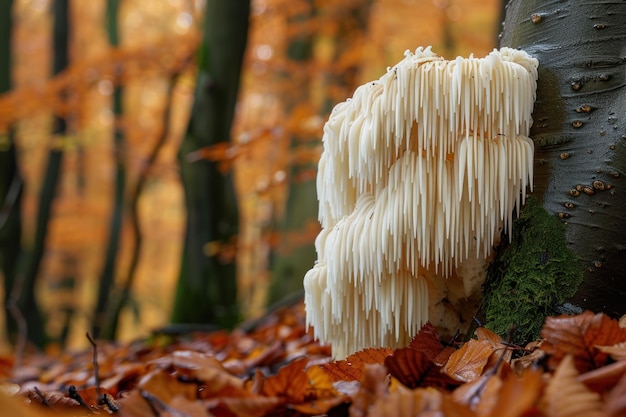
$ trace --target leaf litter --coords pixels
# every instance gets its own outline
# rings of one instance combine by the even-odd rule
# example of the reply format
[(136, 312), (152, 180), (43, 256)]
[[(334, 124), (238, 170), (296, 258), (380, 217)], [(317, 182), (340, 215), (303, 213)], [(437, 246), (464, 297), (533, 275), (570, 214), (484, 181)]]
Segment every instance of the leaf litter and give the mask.
[(351, 355), (344, 360), (331, 361), (331, 347), (318, 345), (306, 328), (303, 305), (299, 304), (275, 311), (253, 325), (239, 328), (231, 332), (196, 333), (182, 336), (156, 334), (147, 339), (126, 344), (90, 340), (93, 349), (80, 352), (66, 352), (56, 355), (31, 354), (23, 356), (17, 368), (13, 357), (0, 357), (0, 391), (1, 415), (22, 416), (87, 416), (93, 414), (117, 414), (123, 417), (156, 416), (186, 417), (337, 416), (363, 417), (384, 416), (526, 417), (533, 416), (626, 416), (626, 329), (617, 320), (587, 311), (575, 316), (548, 317), (543, 325), (542, 339), (523, 347), (514, 346), (485, 328), (478, 328), (473, 338), (463, 343), (442, 343), (433, 325), (427, 323), (406, 348), (369, 348)]

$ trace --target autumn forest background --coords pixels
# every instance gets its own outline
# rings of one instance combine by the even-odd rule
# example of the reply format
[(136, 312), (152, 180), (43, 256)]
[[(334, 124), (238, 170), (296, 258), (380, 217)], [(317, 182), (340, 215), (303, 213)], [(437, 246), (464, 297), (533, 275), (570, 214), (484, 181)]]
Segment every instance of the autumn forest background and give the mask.
[[(405, 50), (427, 45), (446, 58), (473, 53), (480, 57), (496, 46), (502, 13), (500, 0), (263, 0), (225, 2), (212, 0), (1, 0), (0, 11), (0, 264), (4, 287), (0, 351), (8, 352), (24, 332), (32, 343), (61, 348), (86, 347), (86, 330), (101, 338), (134, 339), (173, 322), (224, 327), (262, 315), (268, 307), (300, 291), (303, 276), (315, 259), (313, 241), (318, 231), (314, 172), (321, 149), (322, 127), (333, 105), (349, 97), (357, 86), (380, 75), (402, 58)], [(193, 272), (193, 251), (216, 260), (217, 268)], [(231, 104), (211, 70), (225, 73), (237, 100)], [(197, 232), (208, 226), (204, 216), (218, 219), (214, 239)], [(230, 32), (227, 42), (211, 42), (211, 35)], [(201, 277), (200, 291), (181, 287)], [(243, 64), (237, 66), (237, 49), (242, 49)], [(222, 18), (229, 8), (233, 9), (232, 20)], [(205, 101), (212, 94), (223, 102)], [(187, 216), (196, 222), (187, 227)]]

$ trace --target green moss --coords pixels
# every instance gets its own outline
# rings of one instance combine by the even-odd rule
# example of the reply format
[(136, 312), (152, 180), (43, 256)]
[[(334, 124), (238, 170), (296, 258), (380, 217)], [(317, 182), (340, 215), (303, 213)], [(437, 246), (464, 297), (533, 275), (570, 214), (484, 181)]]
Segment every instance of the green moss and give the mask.
[(530, 197), (519, 218), (514, 221), (511, 242), (502, 249), (490, 267), (484, 290), (483, 309), (487, 327), (504, 337), (508, 335), (510, 327), (515, 325), (515, 330), (513, 342), (521, 344), (539, 337), (544, 318), (555, 313), (555, 307), (563, 303), (565, 299), (572, 296), (582, 280), (582, 270), (576, 256), (567, 246), (565, 235), (565, 227), (559, 219), (551, 215), (537, 203), (536, 199)]

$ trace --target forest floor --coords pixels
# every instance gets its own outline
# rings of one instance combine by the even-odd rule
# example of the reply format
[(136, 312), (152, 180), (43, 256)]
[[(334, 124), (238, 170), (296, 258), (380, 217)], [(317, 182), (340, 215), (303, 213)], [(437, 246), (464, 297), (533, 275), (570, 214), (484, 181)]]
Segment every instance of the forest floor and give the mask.
[(135, 417), (144, 416), (407, 416), (422, 415), (445, 416), (626, 416), (626, 338), (625, 317), (619, 322), (604, 315), (588, 312), (575, 316), (550, 317), (545, 321), (541, 340), (524, 347), (513, 346), (485, 328), (479, 328), (470, 341), (442, 344), (433, 327), (427, 324), (406, 348), (392, 350), (387, 348), (369, 349), (353, 354), (345, 360), (331, 361), (331, 348), (316, 343), (306, 325), (302, 303), (275, 311), (256, 322), (246, 324), (231, 332), (220, 331), (185, 335), (155, 334), (148, 339), (122, 344), (90, 340), (93, 349), (80, 352), (64, 352), (58, 355), (29, 354), (0, 358), (0, 415), (25, 416), (112, 414)]

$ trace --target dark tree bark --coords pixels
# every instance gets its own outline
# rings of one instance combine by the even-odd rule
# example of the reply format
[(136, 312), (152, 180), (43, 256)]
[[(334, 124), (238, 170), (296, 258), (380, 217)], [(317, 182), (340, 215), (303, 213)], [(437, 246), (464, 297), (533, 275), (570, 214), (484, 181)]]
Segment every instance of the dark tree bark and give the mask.
[[(33, 246), (23, 253), (25, 268), (22, 274), (17, 277), (11, 296), (17, 301), (17, 307), (28, 325), (28, 340), (41, 347), (47, 342), (47, 338), (41, 313), (35, 295), (35, 289), (45, 249), (48, 227), (52, 212), (52, 207), (56, 194), (62, 165), (63, 149), (52, 147), (49, 152), (39, 197)], [(69, 0), (55, 0), (52, 7), (53, 21), (53, 74), (58, 74), (67, 67), (69, 59)], [(54, 117), (53, 135), (62, 135), (66, 133), (66, 120), (62, 117)]]
[[(17, 271), (17, 261), (19, 257), (21, 245), (21, 195), (22, 183), (17, 166), (16, 151), (11, 129), (3, 136), (0, 132), (0, 269), (4, 277), (4, 297), (5, 307), (10, 302), (9, 298), (14, 284)], [(11, 61), (12, 48), (11, 41), (13, 0), (0, 2), (0, 94), (7, 92), (11, 89)], [(7, 329), (12, 340), (17, 332), (17, 326), (13, 317), (7, 316)]]
[(569, 245), (581, 259), (584, 272), (583, 282), (571, 301), (586, 308), (616, 316), (626, 313), (626, 192), (624, 178), (626, 169), (626, 3), (622, 1), (580, 1), (551, 2), (520, 0), (509, 3), (501, 44), (525, 50), (539, 60), (539, 76), (531, 136), (535, 143), (535, 194), (549, 213), (559, 215), (567, 225), (565, 229)]
[(174, 322), (211, 323), (232, 327), (238, 320), (235, 259), (231, 248), (236, 245), (236, 237), (238, 230), (238, 212), (232, 175), (220, 172), (217, 162), (204, 159), (192, 162), (187, 159), (191, 153), (217, 144), (231, 142), (231, 128), (238, 91), (240, 74), (247, 37), (250, 6), (249, 0), (218, 0), (207, 2), (204, 26), (204, 37), (200, 55), (201, 59), (192, 114), (187, 134), (180, 151), (181, 171), (187, 210), (186, 236), (181, 270), (178, 283), (173, 316)]
[[(123, 161), (124, 133), (116, 122), (114, 133), (114, 153), (113, 158), (115, 165), (115, 178), (112, 211), (108, 230), (109, 234), (102, 271), (99, 279), (99, 285), (92, 326), (92, 333), (94, 338), (113, 338), (116, 332), (117, 322), (113, 323), (107, 322), (106, 311), (109, 305), (111, 294), (115, 281), (115, 274), (121, 237), (123, 218), (126, 177), (126, 171)], [(120, 0), (107, 0), (107, 14), (106, 23), (109, 42), (112, 47), (117, 47), (119, 43), (118, 14)], [(117, 85), (113, 93), (113, 112), (117, 121), (123, 115), (122, 102), (123, 88)], [(106, 328), (106, 335), (101, 335), (102, 328)]]
[(530, 134), (535, 143), (535, 196), (548, 213), (559, 218), (563, 223), (568, 246), (579, 258), (583, 281), (571, 300), (575, 305), (614, 316), (626, 314), (626, 185), (624, 178), (626, 171), (626, 2), (599, 0), (542, 1), (536, 0), (513, 0), (508, 4), (501, 45), (525, 50), (540, 61), (537, 96), (533, 115), (534, 123)]

